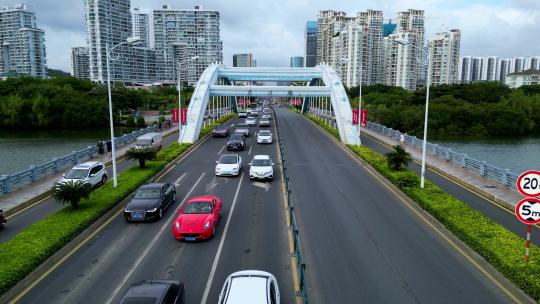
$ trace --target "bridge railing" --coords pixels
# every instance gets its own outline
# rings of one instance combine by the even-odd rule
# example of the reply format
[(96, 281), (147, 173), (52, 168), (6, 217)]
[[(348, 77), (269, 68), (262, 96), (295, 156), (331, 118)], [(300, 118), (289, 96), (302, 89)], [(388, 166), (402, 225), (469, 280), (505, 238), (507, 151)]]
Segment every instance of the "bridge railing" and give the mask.
[[(25, 170), (9, 175), (0, 175), (0, 195), (9, 193), (37, 181), (42, 178), (62, 171), (70, 167), (94, 157), (98, 154), (97, 146), (88, 146), (87, 148), (78, 151), (74, 151), (70, 154), (60, 157), (56, 157), (51, 161), (37, 165), (31, 165), (29, 169)], [(119, 147), (135, 141), (135, 139), (141, 135), (158, 130), (156, 126), (154, 125), (147, 128), (138, 130), (115, 138), (115, 146)]]
[[(459, 153), (451, 149), (442, 147), (436, 144), (426, 142), (426, 154), (431, 155), (468, 170), (482, 176), (495, 181), (502, 185), (507, 187), (516, 188), (516, 182), (519, 176), (520, 175), (507, 169), (500, 168), (484, 161), (475, 159), (470, 157), (466, 154)], [(400, 136), (402, 133), (398, 131), (373, 122), (367, 122), (367, 128), (392, 138), (399, 140)], [(422, 145), (423, 141), (413, 136), (405, 134), (405, 144), (422, 151)]]
[(301, 296), (303, 304), (308, 304), (309, 302), (307, 283), (305, 270), (306, 268), (303, 257), (297, 222), (294, 210), (294, 205), (292, 197), (292, 192), (290, 184), (290, 180), (287, 173), (287, 169), (284, 151), (281, 144), (280, 135), (277, 119), (274, 118), (277, 135), (277, 139), (279, 143), (279, 147), (283, 170), (285, 185), (285, 190), (287, 202), (288, 223), (287, 224), (292, 233), (293, 243), (293, 252), (296, 262), (297, 273), (299, 280), (299, 286), (300, 290), (297, 296)]

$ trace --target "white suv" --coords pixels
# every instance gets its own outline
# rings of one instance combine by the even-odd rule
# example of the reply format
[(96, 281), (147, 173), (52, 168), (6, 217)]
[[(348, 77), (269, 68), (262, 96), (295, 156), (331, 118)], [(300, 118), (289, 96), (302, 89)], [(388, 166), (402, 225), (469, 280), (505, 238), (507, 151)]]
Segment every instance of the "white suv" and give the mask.
[(100, 184), (104, 184), (107, 180), (107, 172), (104, 164), (99, 162), (88, 162), (76, 165), (68, 172), (69, 173), (64, 174), (62, 179), (58, 183), (64, 183), (70, 181), (80, 181), (89, 183), (93, 187), (94, 187)]
[(255, 155), (250, 165), (250, 179), (253, 180), (258, 179), (262, 180), (266, 179), (273, 180), (273, 167), (274, 163), (273, 163), (268, 155)]
[(255, 270), (247, 270), (236, 272), (228, 276), (220, 293), (218, 303), (221, 304), (280, 304), (280, 294), (278, 284), (276, 278), (271, 274), (267, 272)]

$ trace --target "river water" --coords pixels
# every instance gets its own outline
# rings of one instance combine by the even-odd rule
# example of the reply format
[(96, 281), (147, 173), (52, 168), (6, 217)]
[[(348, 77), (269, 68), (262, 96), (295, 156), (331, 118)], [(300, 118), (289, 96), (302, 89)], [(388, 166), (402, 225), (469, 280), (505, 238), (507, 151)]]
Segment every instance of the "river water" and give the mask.
[[(30, 165), (36, 165), (51, 161), (54, 157), (58, 157), (70, 154), (74, 151), (84, 149), (91, 145), (95, 145), (99, 139), (105, 140), (110, 139), (110, 133), (109, 129), (88, 129), (86, 130), (51, 130), (29, 131), (0, 131), (0, 175), (6, 175), (11, 174), (28, 169)], [(124, 128), (115, 129), (115, 136), (120, 136), (125, 133), (131, 132), (131, 129)]]

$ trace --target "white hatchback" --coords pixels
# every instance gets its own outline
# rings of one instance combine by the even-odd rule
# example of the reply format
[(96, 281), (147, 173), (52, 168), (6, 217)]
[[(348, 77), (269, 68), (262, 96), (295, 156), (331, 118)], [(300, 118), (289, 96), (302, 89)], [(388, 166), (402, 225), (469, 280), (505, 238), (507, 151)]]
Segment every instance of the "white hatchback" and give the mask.
[(274, 163), (273, 163), (268, 155), (255, 155), (250, 165), (250, 179), (253, 180), (257, 179), (262, 180), (266, 179), (273, 180), (273, 167)]
[(79, 181), (87, 183), (94, 187), (100, 184), (104, 184), (107, 180), (107, 172), (104, 164), (99, 162), (88, 162), (76, 165), (68, 172), (69, 173), (64, 174), (62, 179), (58, 183), (63, 183), (71, 181), (75, 182)]
[(273, 142), (273, 136), (271, 132), (267, 130), (262, 130), (257, 133), (257, 143), (261, 144), (265, 143), (269, 143), (269, 144)]
[(267, 272), (256, 270), (245, 270), (243, 271), (235, 272), (228, 276), (220, 293), (218, 301), (219, 304), (280, 304), (280, 294), (278, 284), (276, 278), (271, 274)]
[(216, 161), (215, 174), (217, 176), (239, 176), (242, 164), (242, 159), (239, 155), (235, 154), (225, 154), (220, 156), (220, 160)]

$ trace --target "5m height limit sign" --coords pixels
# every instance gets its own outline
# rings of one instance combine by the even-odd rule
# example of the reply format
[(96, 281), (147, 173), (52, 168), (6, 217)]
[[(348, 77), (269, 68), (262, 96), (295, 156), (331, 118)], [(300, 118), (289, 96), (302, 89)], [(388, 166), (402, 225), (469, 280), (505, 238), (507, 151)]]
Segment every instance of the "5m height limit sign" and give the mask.
[(525, 261), (528, 262), (529, 258), (530, 237), (532, 230), (532, 225), (540, 223), (540, 200), (535, 197), (540, 195), (540, 171), (531, 170), (525, 172), (520, 175), (516, 183), (519, 192), (528, 197), (528, 198), (523, 199), (516, 205), (515, 212), (516, 215), (519, 220), (527, 225), (526, 251), (525, 256)]

